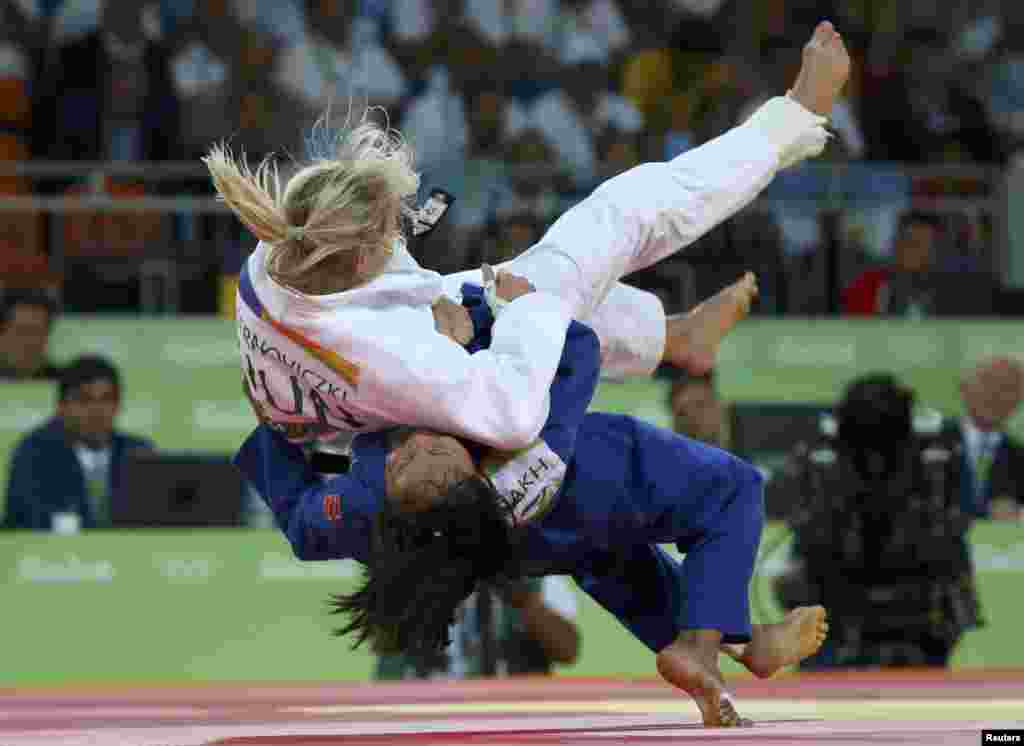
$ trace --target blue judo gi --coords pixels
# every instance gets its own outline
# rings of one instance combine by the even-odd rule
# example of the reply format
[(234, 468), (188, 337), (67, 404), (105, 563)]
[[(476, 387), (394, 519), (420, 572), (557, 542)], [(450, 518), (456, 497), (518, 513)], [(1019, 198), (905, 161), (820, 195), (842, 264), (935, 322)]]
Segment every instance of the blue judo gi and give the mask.
[[(524, 527), (520, 553), (524, 575), (571, 574), (578, 585), (656, 653), (686, 629), (718, 629), (727, 643), (750, 641), (749, 587), (764, 522), (763, 479), (754, 467), (726, 452), (624, 415), (587, 412), (599, 378), (600, 348), (594, 332), (575, 321), (569, 327), (560, 367), (551, 387), (550, 416), (540, 437), (568, 466), (560, 488), (548, 512)], [(298, 558), (305, 560), (369, 559), (373, 523), (384, 497), (384, 461), (389, 450), (390, 432), (359, 435), (354, 444), (351, 471), (325, 479), (312, 471), (302, 450), (268, 426), (261, 426), (246, 440), (234, 461), (269, 505)], [(478, 287), (464, 287), (464, 302), (473, 319), (476, 335), (468, 347), (471, 352), (487, 346), (492, 317)], [(656, 545), (673, 542), (686, 559), (679, 561)]]

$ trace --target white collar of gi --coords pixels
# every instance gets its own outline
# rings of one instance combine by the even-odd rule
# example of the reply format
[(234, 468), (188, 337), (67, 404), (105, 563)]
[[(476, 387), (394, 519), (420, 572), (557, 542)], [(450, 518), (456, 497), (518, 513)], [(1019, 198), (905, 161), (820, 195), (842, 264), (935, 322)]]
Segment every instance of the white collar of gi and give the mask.
[(279, 284), (266, 271), (266, 246), (261, 242), (249, 260), (249, 272), (255, 291), (273, 318), (279, 319), (287, 313), (312, 314), (342, 306), (358, 306), (375, 308), (405, 306), (431, 306), (443, 293), (443, 279), (439, 273), (421, 267), (408, 251), (403, 237), (395, 241), (393, 253), (381, 274), (361, 286), (337, 293), (315, 296), (303, 294)]

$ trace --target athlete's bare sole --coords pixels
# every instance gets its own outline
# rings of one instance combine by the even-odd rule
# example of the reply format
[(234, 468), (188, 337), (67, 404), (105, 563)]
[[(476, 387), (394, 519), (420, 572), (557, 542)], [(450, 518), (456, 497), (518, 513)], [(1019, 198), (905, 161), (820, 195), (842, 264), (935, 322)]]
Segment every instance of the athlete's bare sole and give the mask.
[(749, 314), (751, 305), (758, 293), (756, 276), (749, 272), (739, 280), (721, 291), (689, 312), (668, 317), (664, 361), (697, 375), (703, 375), (715, 367), (719, 348), (724, 337), (735, 325)]
[(684, 691), (692, 697), (701, 712), (703, 724), (710, 727), (737, 727), (753, 725), (751, 721), (740, 716), (728, 692), (718, 665), (718, 657), (721, 634), (711, 630), (683, 631), (676, 640), (658, 653), (656, 661), (658, 671), (667, 682)]
[(798, 663), (818, 651), (827, 636), (828, 629), (827, 612), (823, 606), (797, 607), (789, 612), (781, 622), (753, 625), (751, 642), (744, 645), (724, 645), (723, 650), (742, 664), (755, 675), (761, 678), (771, 677), (781, 669)]

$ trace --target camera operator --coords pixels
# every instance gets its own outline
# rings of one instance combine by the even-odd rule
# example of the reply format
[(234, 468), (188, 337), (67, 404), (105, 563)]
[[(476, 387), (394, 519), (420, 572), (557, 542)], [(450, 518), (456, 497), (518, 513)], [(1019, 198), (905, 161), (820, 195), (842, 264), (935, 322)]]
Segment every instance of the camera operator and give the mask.
[(964, 631), (981, 624), (966, 534), (970, 520), (960, 509), (961, 464), (941, 438), (941, 418), (925, 433), (913, 427), (914, 394), (889, 374), (873, 374), (851, 382), (838, 409), (836, 434), (797, 448), (774, 489), (792, 491), (787, 497), (795, 507), (786, 521), (793, 533), (793, 563), (774, 588), (783, 607), (819, 603), (830, 609), (831, 636), (818, 654), (804, 663), (803, 668), (910, 666), (945, 666)]

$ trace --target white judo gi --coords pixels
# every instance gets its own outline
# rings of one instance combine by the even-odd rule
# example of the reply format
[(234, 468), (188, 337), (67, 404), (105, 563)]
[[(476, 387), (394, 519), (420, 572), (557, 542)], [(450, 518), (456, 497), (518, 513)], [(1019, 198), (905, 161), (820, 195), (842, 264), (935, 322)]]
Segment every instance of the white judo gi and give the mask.
[(618, 283), (618, 279), (677, 252), (751, 202), (779, 170), (821, 152), (827, 139), (825, 120), (785, 96), (767, 102), (743, 124), (669, 162), (642, 164), (600, 185), (593, 194), (559, 218), (536, 245), (500, 268), (527, 278), (538, 290), (508, 303), (494, 325), (490, 349), (472, 355), (435, 330), (431, 305), (443, 295), (457, 299), (462, 282), (482, 283), (479, 269), (446, 276), (421, 268), (407, 252), (399, 249), (383, 273), (361, 287), (325, 296), (306, 296), (277, 284), (266, 272), (266, 247), (260, 244), (247, 263), (236, 300), (243, 369), (257, 404), (293, 441), (343, 442), (354, 434), (403, 424), (456, 434), (499, 449), (518, 449), (533, 443), (548, 416), (548, 392), (560, 357), (568, 324), (574, 318), (588, 322), (601, 338), (603, 371), (616, 375), (647, 375), (660, 363), (665, 342), (665, 313), (655, 295)]

